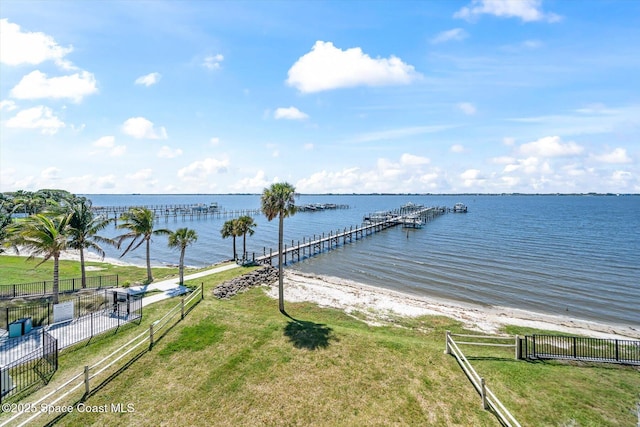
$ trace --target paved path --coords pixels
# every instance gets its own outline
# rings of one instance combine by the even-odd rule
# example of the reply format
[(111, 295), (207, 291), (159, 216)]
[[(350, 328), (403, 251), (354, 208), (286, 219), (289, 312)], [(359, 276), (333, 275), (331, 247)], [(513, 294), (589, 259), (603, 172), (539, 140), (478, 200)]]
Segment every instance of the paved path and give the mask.
[[(155, 290), (163, 292), (148, 296), (143, 298), (142, 303), (143, 307), (152, 303), (162, 300), (181, 295), (189, 291), (187, 287), (178, 285), (179, 278), (174, 278), (166, 280), (152, 283), (148, 285), (134, 286), (127, 288), (127, 292), (133, 295), (135, 295)], [(235, 263), (228, 264), (191, 274), (184, 277), (185, 281), (196, 279), (228, 270), (239, 267), (239, 265)]]

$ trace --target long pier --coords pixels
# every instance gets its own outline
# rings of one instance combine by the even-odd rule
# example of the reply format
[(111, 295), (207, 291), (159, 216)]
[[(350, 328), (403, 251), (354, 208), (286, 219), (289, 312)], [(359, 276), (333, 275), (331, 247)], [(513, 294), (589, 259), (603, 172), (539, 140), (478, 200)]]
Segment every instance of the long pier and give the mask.
[[(351, 227), (320, 235), (307, 239), (303, 238), (302, 242), (291, 241), (291, 246), (283, 245), (283, 264), (285, 265), (289, 262), (298, 262), (302, 259), (307, 258), (342, 245), (356, 241), (365, 237), (398, 225), (413, 228), (421, 228), (423, 221), (429, 221), (447, 212), (448, 208), (440, 207), (428, 207), (417, 206), (409, 208), (405, 206), (397, 210), (381, 212), (364, 216), (362, 226)], [(268, 254), (265, 247), (262, 255), (257, 257), (254, 252), (251, 259), (254, 263), (272, 265), (277, 264), (278, 252), (270, 248)]]

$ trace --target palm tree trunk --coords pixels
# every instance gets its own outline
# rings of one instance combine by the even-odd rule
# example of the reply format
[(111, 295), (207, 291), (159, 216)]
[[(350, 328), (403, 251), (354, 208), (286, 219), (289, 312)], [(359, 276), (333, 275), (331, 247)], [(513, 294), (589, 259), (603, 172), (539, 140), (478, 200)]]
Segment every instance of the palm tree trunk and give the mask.
[(282, 252), (283, 248), (283, 225), (284, 218), (281, 212), (279, 216), (279, 223), (278, 246), (278, 262), (279, 284), (279, 309), (281, 313), (286, 314), (284, 306), (283, 278), (283, 267), (282, 260), (283, 256)]
[(246, 233), (243, 233), (243, 250), (242, 257), (243, 261), (245, 260), (246, 250)]
[(179, 275), (180, 279), (179, 281), (179, 285), (183, 285), (184, 283), (184, 259), (186, 247), (182, 246), (181, 251), (179, 266)]
[(79, 250), (80, 252), (81, 274), (81, 286), (84, 290), (86, 287), (86, 271), (85, 266), (84, 251), (82, 247), (81, 246)]
[(150, 239), (146, 239), (146, 261), (147, 269), (148, 283), (151, 283), (153, 280), (150, 262)]
[(233, 239), (233, 260), (235, 261), (237, 258), (236, 241), (236, 237), (234, 234)]
[(55, 253), (53, 257), (54, 257), (54, 262), (53, 281), (52, 298), (53, 304), (58, 304), (59, 298), (59, 254)]

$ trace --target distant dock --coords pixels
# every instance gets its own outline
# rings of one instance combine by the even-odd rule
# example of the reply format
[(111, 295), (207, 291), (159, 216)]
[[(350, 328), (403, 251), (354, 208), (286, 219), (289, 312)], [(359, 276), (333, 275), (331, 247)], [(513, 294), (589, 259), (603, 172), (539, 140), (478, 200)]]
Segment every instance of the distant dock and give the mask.
[[(105, 216), (108, 219), (113, 219), (118, 220), (122, 214), (135, 207), (139, 207), (148, 209), (152, 211), (156, 219), (164, 219), (165, 223), (171, 220), (176, 221), (216, 219), (223, 218), (234, 218), (246, 215), (249, 216), (262, 214), (261, 209), (242, 209), (228, 210), (221, 207), (214, 202), (209, 204), (177, 204), (155, 205), (117, 206), (96, 206), (92, 208), (96, 214)], [(350, 205), (327, 203), (314, 203), (297, 206), (297, 212), (315, 212), (328, 210), (345, 209), (349, 209)]]

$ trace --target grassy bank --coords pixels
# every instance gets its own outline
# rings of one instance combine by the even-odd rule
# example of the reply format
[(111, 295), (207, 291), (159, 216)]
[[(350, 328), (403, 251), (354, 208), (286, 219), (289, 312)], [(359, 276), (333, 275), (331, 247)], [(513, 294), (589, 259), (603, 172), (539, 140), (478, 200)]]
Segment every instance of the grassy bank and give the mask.
[[(73, 413), (58, 420), (60, 425), (221, 426), (254, 425), (331, 426), (376, 425), (433, 425), (484, 426), (499, 425), (493, 415), (481, 408), (480, 399), (453, 357), (443, 354), (445, 330), (464, 332), (457, 322), (443, 317), (401, 318), (381, 326), (373, 326), (343, 312), (304, 303), (286, 305), (291, 318), (281, 315), (277, 309), (277, 302), (265, 296), (261, 289), (255, 289), (228, 300), (213, 299), (210, 291), (215, 285), (248, 269), (236, 269), (198, 280), (205, 283), (205, 298), (185, 319), (170, 330), (151, 350), (144, 353), (85, 402), (97, 408), (114, 403), (133, 404), (134, 413)], [(470, 360), (492, 389), (524, 426), (609, 426), (636, 425), (635, 405), (640, 399), (640, 374), (637, 369), (613, 365), (596, 365), (514, 361), (511, 350), (467, 349)], [(108, 334), (87, 344), (62, 353), (60, 370), (54, 378), (53, 386), (81, 370), (147, 327), (177, 301), (169, 300), (145, 308), (143, 323), (116, 334)]]
[[(37, 259), (28, 260), (28, 257), (4, 255), (0, 257), (0, 285), (28, 283), (40, 281), (51, 281), (53, 277), (53, 260), (49, 260), (38, 266), (41, 260)], [(124, 282), (135, 283), (141, 283), (146, 280), (146, 269), (135, 266), (122, 266), (101, 262), (85, 262), (86, 266), (91, 267), (87, 273), (87, 277), (118, 274), (121, 279), (121, 286)], [(59, 278), (81, 278), (80, 263), (76, 261), (60, 260), (59, 265)], [(152, 268), (155, 280), (161, 280), (168, 277), (173, 277), (178, 274), (178, 268)], [(186, 269), (187, 274), (195, 270)]]
[[(319, 308), (311, 304), (288, 304), (290, 318), (280, 315), (275, 302), (256, 289), (225, 301), (212, 299), (210, 291), (221, 277), (206, 278), (206, 299), (153, 348), (88, 400), (87, 404), (99, 406), (114, 403), (132, 403), (136, 411), (129, 413), (83, 414), (76, 412), (60, 420), (61, 425), (301, 425), (335, 426), (368, 425), (449, 425), (472, 426), (499, 425), (491, 413), (481, 410), (480, 399), (453, 358), (443, 354), (445, 329), (462, 332), (458, 323), (447, 318), (398, 319), (392, 324), (374, 327), (340, 311)], [(632, 426), (636, 421), (635, 406), (640, 398), (640, 375), (637, 369), (612, 365), (593, 365), (514, 361), (511, 351), (474, 349), (470, 353), (473, 365), (523, 425)]]

